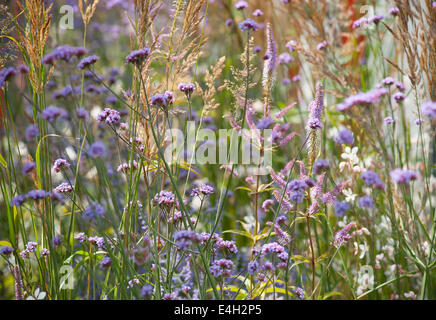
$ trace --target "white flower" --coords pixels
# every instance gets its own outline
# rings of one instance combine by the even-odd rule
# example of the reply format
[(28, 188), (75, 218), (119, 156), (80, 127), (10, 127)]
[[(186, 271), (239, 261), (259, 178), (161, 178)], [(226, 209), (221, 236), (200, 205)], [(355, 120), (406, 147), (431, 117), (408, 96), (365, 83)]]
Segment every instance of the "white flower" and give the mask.
[(338, 128), (334, 127), (330, 128), (327, 132), (327, 136), (330, 140), (331, 139), (337, 136), (338, 134)]
[(33, 296), (28, 296), (26, 300), (44, 300), (46, 296), (46, 293), (42, 291), (41, 292), (39, 288), (38, 287), (35, 291)]
[(349, 188), (342, 190), (342, 193), (345, 197), (345, 201), (350, 203), (354, 202), (357, 195), (353, 193), (353, 191)]
[(359, 162), (359, 158), (357, 157), (358, 147), (353, 147), (351, 150), (351, 148), (347, 146), (344, 151), (345, 152), (341, 154), (342, 159), (347, 160), (353, 165), (355, 165)]

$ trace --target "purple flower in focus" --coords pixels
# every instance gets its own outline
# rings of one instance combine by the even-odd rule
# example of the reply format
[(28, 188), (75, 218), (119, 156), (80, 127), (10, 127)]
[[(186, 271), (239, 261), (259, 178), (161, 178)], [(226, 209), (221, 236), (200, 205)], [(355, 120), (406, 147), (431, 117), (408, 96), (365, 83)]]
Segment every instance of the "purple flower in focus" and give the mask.
[(403, 94), (405, 93), (399, 92), (398, 92), (392, 95), (393, 100), (394, 98), (397, 103), (398, 103), (404, 100), (407, 97)]
[(141, 65), (146, 58), (150, 55), (150, 49), (148, 48), (144, 48), (142, 49), (136, 50), (127, 55), (125, 60), (127, 64), (131, 63), (132, 64)]
[(234, 265), (232, 261), (230, 260), (224, 259), (220, 259), (213, 262), (212, 266), (210, 266), (210, 270), (211, 274), (215, 277), (226, 276), (230, 276), (231, 270), (233, 269)]
[(189, 97), (195, 89), (195, 85), (192, 83), (182, 83), (178, 85), (178, 89), (182, 92), (183, 92)]
[(99, 59), (99, 57), (95, 55), (91, 55), (93, 56), (89, 56), (82, 59), (77, 66), (79, 68), (77, 69), (84, 70), (85, 68), (89, 68), (92, 65), (96, 63)]
[(108, 108), (105, 108), (103, 111), (98, 114), (97, 119), (100, 123), (103, 122), (105, 122), (109, 124), (118, 124), (121, 118), (120, 112), (119, 112), (116, 110)]
[(43, 248), (40, 253), (41, 258), (42, 257), (47, 256), (51, 253), (50, 252), (48, 249), (44, 248)]
[(63, 193), (69, 193), (73, 190), (73, 186), (72, 186), (68, 183), (62, 183), (54, 189), (54, 192)]
[(26, 198), (28, 198), (32, 199), (36, 201), (39, 201), (43, 199), (48, 196), (47, 192), (43, 190), (32, 190), (27, 193)]
[(55, 160), (53, 168), (53, 170), (57, 173), (65, 169), (67, 169), (71, 166), (70, 165), (65, 159), (60, 158), (56, 160)]

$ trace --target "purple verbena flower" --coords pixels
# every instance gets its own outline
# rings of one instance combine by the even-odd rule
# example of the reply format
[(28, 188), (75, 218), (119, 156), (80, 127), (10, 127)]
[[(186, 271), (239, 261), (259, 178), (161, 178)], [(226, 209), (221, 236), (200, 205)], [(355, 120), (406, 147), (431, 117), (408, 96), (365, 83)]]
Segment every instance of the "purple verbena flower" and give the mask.
[(65, 159), (59, 158), (60, 159), (56, 159), (54, 163), (53, 170), (57, 173), (58, 173), (64, 170), (69, 168), (70, 166), (70, 164)]
[(338, 134), (334, 139), (334, 141), (340, 144), (350, 144), (350, 145), (354, 143), (354, 136), (352, 131), (345, 128), (341, 128), (338, 132)]
[(62, 183), (54, 189), (54, 192), (63, 193), (69, 193), (73, 190), (73, 186), (72, 186), (68, 183)]
[(242, 32), (243, 31), (250, 30), (256, 31), (259, 27), (257, 23), (253, 20), (248, 18), (240, 23), (239, 26)]
[(91, 55), (93, 56), (89, 56), (82, 59), (77, 66), (79, 68), (77, 69), (84, 70), (85, 68), (89, 68), (92, 65), (96, 63), (99, 59), (99, 57), (95, 55)]
[(105, 144), (101, 141), (97, 141), (95, 142), (89, 146), (88, 151), (88, 153), (91, 158), (104, 157), (106, 154), (106, 149)]
[(392, 180), (396, 183), (401, 184), (407, 184), (417, 179), (418, 178), (418, 174), (416, 171), (404, 169), (395, 169), (390, 172), (390, 176)]
[(360, 207), (362, 208), (366, 208), (370, 209), (373, 208), (374, 204), (374, 202), (371, 196), (364, 196), (360, 198), (359, 198), (358, 202)]
[(127, 64), (131, 63), (132, 64), (141, 65), (146, 58), (150, 55), (150, 49), (148, 48), (145, 48), (141, 49), (132, 51), (129, 55), (127, 55), (125, 60)]
[(344, 215), (351, 207), (352, 206), (348, 203), (346, 202), (342, 202), (336, 201), (334, 202), (335, 216), (340, 217), (344, 216)]
[(432, 119), (435, 119), (436, 117), (436, 102), (432, 101), (428, 101), (426, 102), (420, 106), (421, 111), (423, 115), (427, 116)]

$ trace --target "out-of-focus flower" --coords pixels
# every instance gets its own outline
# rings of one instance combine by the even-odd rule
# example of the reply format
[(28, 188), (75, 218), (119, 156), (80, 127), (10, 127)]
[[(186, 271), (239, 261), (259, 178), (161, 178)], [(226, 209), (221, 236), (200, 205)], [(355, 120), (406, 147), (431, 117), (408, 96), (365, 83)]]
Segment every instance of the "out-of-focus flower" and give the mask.
[(242, 31), (251, 30), (256, 31), (259, 27), (257, 23), (253, 20), (251, 19), (247, 19), (243, 21), (239, 24), (239, 26)]
[(425, 102), (427, 103), (422, 104), (420, 108), (423, 115), (427, 116), (432, 119), (435, 119), (436, 117), (436, 102), (432, 101)]
[(360, 207), (362, 208), (366, 208), (370, 209), (373, 208), (374, 204), (374, 202), (371, 196), (364, 196), (360, 198), (359, 198), (358, 202)]
[(396, 183), (401, 184), (407, 184), (417, 179), (418, 178), (418, 174), (416, 171), (403, 169), (395, 169), (390, 172), (390, 176), (392, 180)]
[(89, 68), (92, 65), (96, 63), (99, 59), (99, 57), (95, 55), (94, 55), (83, 58), (81, 61), (80, 61), (77, 67), (79, 68), (77, 69), (84, 70), (85, 68)]

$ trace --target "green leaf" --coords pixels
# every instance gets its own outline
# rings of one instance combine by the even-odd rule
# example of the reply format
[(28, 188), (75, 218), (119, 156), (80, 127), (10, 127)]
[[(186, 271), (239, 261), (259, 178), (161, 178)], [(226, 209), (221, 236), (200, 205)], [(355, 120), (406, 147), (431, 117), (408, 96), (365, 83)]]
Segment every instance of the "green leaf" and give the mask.
[(0, 155), (0, 163), (3, 167), (7, 169), (8, 168), (6, 160), (5, 160), (1, 154)]

